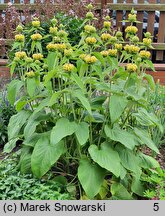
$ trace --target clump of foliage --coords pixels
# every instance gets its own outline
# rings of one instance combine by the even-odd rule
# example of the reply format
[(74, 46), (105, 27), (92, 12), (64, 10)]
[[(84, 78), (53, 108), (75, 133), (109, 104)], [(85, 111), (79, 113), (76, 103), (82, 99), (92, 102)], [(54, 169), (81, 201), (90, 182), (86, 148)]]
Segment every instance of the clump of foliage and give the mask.
[(2, 160), (1, 159), (0, 168), (0, 200), (64, 200), (71, 199), (71, 196), (66, 192), (66, 188), (54, 180), (51, 180), (47, 178), (40, 180), (35, 178), (30, 174), (23, 175), (19, 172), (18, 167), (18, 155), (16, 154), (11, 155), (13, 156), (8, 156)]
[[(149, 97), (150, 102), (149, 107), (149, 109), (153, 111), (159, 119), (164, 129), (165, 127), (165, 106), (164, 108), (165, 100), (165, 87), (160, 85), (159, 83), (160, 82), (156, 83), (155, 91), (154, 92), (150, 92)], [(152, 139), (153, 139), (157, 147), (161, 147), (160, 146), (165, 144), (165, 129), (162, 134), (161, 131), (156, 128), (155, 129), (151, 128)]]
[(163, 200), (165, 200), (165, 170), (158, 168), (155, 170), (150, 170), (149, 173), (145, 174), (142, 179), (143, 181), (147, 182), (147, 188), (144, 193), (144, 196), (150, 199)]
[(9, 121), (12, 115), (14, 115), (16, 113), (15, 108), (11, 105), (9, 103), (6, 97), (6, 92), (4, 91), (2, 92), (0, 92), (0, 146), (2, 146), (7, 142), (8, 138), (7, 131), (7, 127), (9, 123)]
[[(31, 46), (30, 52), (23, 51), (25, 44), (25, 37), (23, 28), (18, 28), (19, 34), (15, 35), (15, 42), (12, 48), (16, 50), (11, 66), (11, 76), (17, 70), (18, 79), (14, 79), (8, 86), (8, 100), (16, 106), (17, 114), (10, 119), (8, 130), (9, 141), (5, 146), (4, 151), (8, 153), (12, 151), (18, 141), (22, 141), (20, 163), (20, 168), (22, 173), (32, 172), (36, 177), (41, 178), (51, 169), (55, 175), (65, 176), (69, 182), (76, 186), (80, 199), (134, 199), (144, 195), (144, 187), (140, 177), (148, 170), (160, 166), (154, 158), (143, 153), (143, 148), (146, 146), (156, 153), (160, 153), (152, 138), (150, 132), (151, 128), (157, 128), (162, 132), (163, 128), (155, 114), (147, 108), (149, 104), (147, 90), (152, 91), (156, 88), (152, 76), (145, 73), (147, 67), (154, 69), (150, 57), (150, 52), (146, 50), (151, 48), (151, 34), (147, 32), (142, 43), (138, 40), (136, 22), (136, 15), (132, 9), (128, 20), (130, 24), (125, 31), (128, 42), (125, 46), (121, 31), (112, 32), (110, 17), (105, 17), (102, 30), (98, 32), (94, 25), (95, 18), (92, 12), (92, 5), (87, 5), (88, 9), (80, 42), (73, 47), (68, 40), (68, 34), (62, 27), (57, 25), (57, 20), (53, 19), (48, 35), (43, 35), (38, 32), (41, 24), (39, 20), (34, 20), (29, 42)], [(43, 43), (48, 37), (52, 40), (46, 46), (48, 54), (43, 54)], [(119, 63), (127, 62), (125, 67)]]

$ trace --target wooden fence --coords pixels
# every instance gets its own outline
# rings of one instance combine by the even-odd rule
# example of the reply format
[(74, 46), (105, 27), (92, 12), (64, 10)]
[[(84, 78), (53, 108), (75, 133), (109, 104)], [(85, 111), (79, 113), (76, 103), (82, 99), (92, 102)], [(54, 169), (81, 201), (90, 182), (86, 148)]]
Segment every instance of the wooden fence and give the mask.
[[(109, 10), (110, 16), (114, 18), (114, 23), (116, 28), (124, 29), (127, 24), (127, 22), (125, 26), (121, 21), (124, 19), (122, 18), (127, 19), (127, 16), (133, 7), (137, 12), (137, 19), (142, 22), (137, 24), (138, 30), (138, 36), (142, 41), (144, 31), (149, 31), (154, 35), (152, 44), (155, 49), (152, 53), (154, 62), (157, 63), (162, 63), (160, 64), (155, 64), (155, 68), (160, 73), (160, 80), (165, 84), (165, 0), (160, 0), (160, 3), (157, 3), (157, 0), (148, 0), (147, 3), (143, 0), (136, 0), (136, 4), (134, 0), (95, 0), (96, 5), (97, 9), (101, 11), (101, 15), (104, 10)], [(14, 4), (22, 17), (23, 10), (26, 6), (24, 4), (20, 4), (20, 0), (15, 0)], [(3, 11), (7, 8), (7, 4), (1, 4), (0, 5), (0, 23), (2, 14), (3, 16)], [(33, 4), (30, 4), (30, 10), (35, 11), (37, 5)], [(157, 80), (159, 77), (158, 73), (155, 76)], [(4, 3), (8, 3), (8, 0), (4, 0)], [(53, 7), (57, 7), (57, 4), (54, 4)], [(7, 39), (6, 44), (10, 42)], [(143, 23), (144, 18), (147, 20)], [(76, 2), (79, 0), (75, 1)]]

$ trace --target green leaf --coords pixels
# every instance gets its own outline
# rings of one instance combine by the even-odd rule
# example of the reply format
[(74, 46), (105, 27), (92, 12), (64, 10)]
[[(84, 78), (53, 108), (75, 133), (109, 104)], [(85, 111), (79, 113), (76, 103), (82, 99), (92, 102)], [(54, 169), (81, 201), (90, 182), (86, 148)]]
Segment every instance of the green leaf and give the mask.
[(118, 121), (118, 119), (124, 111), (124, 110), (126, 107), (128, 103), (128, 101), (124, 96), (116, 95), (112, 95), (110, 98), (109, 106), (110, 112), (111, 122), (114, 123), (117, 119)]
[(93, 55), (100, 61), (103, 66), (105, 66), (105, 61), (102, 55), (98, 52), (94, 52)]
[(79, 143), (81, 144), (79, 145), (84, 145), (87, 141), (89, 138), (89, 126), (86, 122), (82, 122), (77, 125), (77, 130), (76, 128), (75, 134)]
[(151, 60), (145, 60), (145, 63), (149, 66), (151, 70), (155, 71), (154, 65)]
[(36, 83), (35, 78), (28, 78), (26, 79), (27, 83), (27, 91), (30, 97), (33, 97), (36, 89)]
[(7, 97), (9, 101), (13, 106), (15, 102), (16, 101), (16, 97), (17, 97), (19, 92), (21, 88), (24, 84), (22, 81), (18, 80), (12, 80), (9, 85), (7, 90), (8, 92)]
[(132, 182), (131, 187), (132, 192), (133, 192), (138, 195), (143, 197), (144, 195), (145, 188), (144, 188), (143, 184), (140, 180), (140, 179), (134, 177)]
[(23, 110), (21, 111), (15, 115), (13, 115), (10, 119), (8, 126), (8, 139), (10, 140), (17, 137), (18, 136), (23, 125), (24, 125), (31, 114), (31, 113), (32, 112)]
[(33, 152), (31, 158), (31, 165), (33, 174), (39, 178), (40, 178), (45, 174), (48, 172), (51, 167), (59, 158), (65, 151), (64, 143), (65, 142), (61, 141), (55, 145), (54, 145), (50, 142), (49, 137), (44, 135), (45, 136), (41, 136), (41, 137), (36, 144)]
[(87, 196), (91, 199), (93, 199), (95, 195), (96, 195), (99, 193), (101, 186), (103, 183), (104, 178), (105, 174), (105, 170), (100, 167), (96, 164), (92, 164), (88, 159), (82, 159), (81, 158), (80, 163), (78, 170), (78, 178)]
[(30, 137), (26, 137), (28, 138), (24, 140), (23, 145), (30, 147), (33, 147), (34, 149), (34, 147), (40, 138), (40, 133), (36, 133), (32, 134)]
[(41, 42), (36, 42), (36, 46), (40, 53), (42, 53), (42, 47)]
[(160, 121), (157, 116), (153, 113), (151, 113), (147, 112), (147, 110), (143, 108), (139, 108), (138, 113), (133, 114), (136, 118), (139, 123), (145, 126), (157, 126), (161, 132), (162, 134), (164, 130), (164, 129), (160, 122)]
[(84, 85), (81, 79), (77, 74), (73, 72), (70, 77), (72, 81), (73, 80), (85, 94), (86, 91)]
[(138, 145), (138, 143), (135, 136), (131, 133), (126, 131), (127, 130), (123, 130), (118, 127), (115, 127), (112, 129), (107, 125), (106, 124), (104, 129), (107, 136), (108, 137), (112, 140), (119, 142), (125, 146), (126, 147), (132, 150), (133, 150), (136, 145)]
[(118, 152), (121, 160), (122, 165), (128, 170), (132, 171), (136, 176), (137, 177), (139, 177), (141, 174), (141, 169), (139, 165), (139, 161), (137, 156), (130, 150), (129, 149), (125, 149), (123, 146), (122, 148), (118, 148)]
[(79, 100), (83, 106), (89, 113), (90, 114), (92, 115), (91, 108), (90, 104), (88, 100), (82, 93), (82, 91), (77, 90), (73, 92), (72, 91), (72, 96), (79, 99)]
[(140, 166), (146, 169), (150, 169), (160, 167), (159, 163), (152, 157), (148, 155), (142, 154), (144, 153), (139, 153), (139, 162)]
[(27, 101), (25, 100), (19, 99), (21, 100), (18, 100), (16, 104), (16, 108), (17, 112), (21, 111), (27, 103)]
[(57, 58), (57, 53), (55, 52), (49, 52), (47, 59), (48, 69), (50, 71), (54, 69), (56, 64)]
[(28, 146), (29, 147), (25, 146), (21, 149), (21, 155), (19, 165), (20, 165), (20, 169), (21, 173), (25, 174), (26, 173), (31, 173), (31, 153), (32, 155), (31, 150), (32, 149)]
[(33, 116), (32, 114), (27, 123), (27, 124), (24, 129), (24, 135), (25, 139), (26, 139), (31, 136), (32, 136), (32, 135), (36, 130), (37, 125), (41, 122), (44, 121), (48, 120), (49, 119), (51, 114), (47, 114), (44, 112), (39, 112), (35, 113)]
[(50, 99), (50, 100), (48, 104), (49, 106), (53, 106), (57, 101), (57, 100), (62, 93), (61, 91), (57, 91), (59, 92), (54, 92)]
[(51, 143), (55, 145), (56, 144), (60, 141), (65, 137), (73, 134), (77, 129), (77, 124), (75, 122), (71, 122), (67, 119), (66, 118), (62, 118), (58, 120), (55, 127), (54, 126), (51, 132), (51, 136), (50, 137)]
[(78, 69), (79, 73), (79, 76), (82, 77), (83, 77), (85, 73), (88, 69), (88, 64), (84, 63), (86, 62), (81, 61), (81, 65), (79, 71)]
[(138, 138), (141, 144), (147, 145), (147, 146), (158, 154), (159, 154), (159, 151), (155, 144), (151, 139), (149, 136), (148, 132), (144, 130), (136, 128), (134, 128), (134, 131)]
[(18, 64), (14, 61), (13, 61), (10, 67), (10, 72), (11, 76), (12, 76), (17, 65)]
[(120, 183), (113, 183), (111, 186), (111, 192), (113, 196), (114, 197), (119, 200), (131, 200), (133, 199), (131, 195), (124, 186)]
[(5, 144), (3, 152), (8, 153), (10, 153), (16, 146), (16, 142), (20, 139), (18, 137), (10, 140)]
[(149, 74), (145, 74), (144, 77), (148, 82), (149, 85), (152, 90), (155, 90), (155, 82), (153, 76)]
[(117, 151), (113, 150), (110, 143), (104, 142), (103, 144), (102, 142), (100, 149), (95, 145), (91, 145), (88, 150), (92, 159), (103, 168), (104, 168), (111, 172), (117, 177), (119, 177), (120, 173), (120, 159), (118, 154)]

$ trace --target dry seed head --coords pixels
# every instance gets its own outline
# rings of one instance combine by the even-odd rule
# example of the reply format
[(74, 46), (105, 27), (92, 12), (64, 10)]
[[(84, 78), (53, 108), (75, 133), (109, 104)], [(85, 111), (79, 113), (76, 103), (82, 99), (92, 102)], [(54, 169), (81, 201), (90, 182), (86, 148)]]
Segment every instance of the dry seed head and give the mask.
[(86, 17), (88, 19), (92, 20), (94, 18), (94, 14), (91, 12), (87, 12)]
[(43, 57), (44, 56), (40, 53), (36, 53), (38, 54), (33, 54), (32, 56), (34, 60), (41, 60)]
[(84, 28), (86, 33), (95, 33), (96, 32), (96, 28), (94, 26), (90, 25), (85, 25)]
[(67, 71), (65, 72), (70, 72), (74, 69), (74, 65), (70, 63), (67, 63), (63, 65), (63, 70)]
[(131, 54), (135, 54), (139, 52), (140, 50), (141, 49), (137, 46), (133, 45), (129, 45), (127, 44), (124, 48), (124, 50)]
[(90, 45), (92, 45), (96, 43), (97, 41), (95, 37), (87, 37), (85, 40), (86, 43)]
[(49, 33), (53, 35), (56, 35), (58, 30), (58, 28), (56, 27), (50, 27), (49, 29)]
[(111, 26), (111, 22), (109, 21), (104, 21), (103, 25), (105, 27), (103, 28), (109, 29)]
[(150, 58), (151, 54), (149, 51), (141, 50), (143, 51), (139, 51), (141, 52), (139, 53), (141, 58), (148, 59)]
[(101, 39), (104, 41), (108, 41), (112, 36), (108, 33), (104, 33), (101, 35)]
[(135, 22), (137, 20), (136, 15), (137, 14), (128, 14), (128, 20), (131, 22)]
[(146, 46), (151, 46), (151, 44), (152, 40), (149, 38), (143, 38), (143, 44)]
[(107, 50), (103, 50), (105, 51), (101, 51), (100, 53), (103, 57), (107, 57), (109, 55), (109, 51)]
[(40, 21), (36, 20), (37, 21), (32, 21), (32, 26), (36, 28), (40, 27)]
[(24, 74), (29, 78), (31, 78), (35, 77), (35, 75), (34, 71), (31, 71)]
[(19, 51), (21, 52), (16, 52), (15, 55), (15, 57), (19, 59), (23, 59), (27, 57), (26, 53), (23, 51)]
[(98, 59), (94, 56), (86, 55), (84, 59), (85, 62), (89, 64), (95, 63), (97, 60)]
[(136, 34), (138, 30), (136, 26), (127, 26), (125, 30), (126, 33), (132, 34)]
[(115, 49), (120, 50), (122, 50), (122, 44), (115, 44)]
[(66, 57), (70, 57), (72, 55), (73, 51), (72, 49), (66, 49), (64, 50), (64, 54)]
[(24, 42), (25, 38), (23, 34), (18, 34), (16, 35), (15, 36), (15, 41), (18, 42)]
[(31, 35), (31, 39), (34, 41), (40, 41), (42, 39), (42, 35), (38, 33)]
[(21, 33), (23, 30), (23, 29), (22, 25), (18, 25), (16, 29), (17, 32)]
[(136, 72), (138, 67), (136, 66), (138, 65), (130, 63), (126, 65), (127, 69), (127, 70), (129, 73)]
[(112, 57), (116, 57), (117, 55), (117, 49), (109, 49), (108, 51), (110, 56)]

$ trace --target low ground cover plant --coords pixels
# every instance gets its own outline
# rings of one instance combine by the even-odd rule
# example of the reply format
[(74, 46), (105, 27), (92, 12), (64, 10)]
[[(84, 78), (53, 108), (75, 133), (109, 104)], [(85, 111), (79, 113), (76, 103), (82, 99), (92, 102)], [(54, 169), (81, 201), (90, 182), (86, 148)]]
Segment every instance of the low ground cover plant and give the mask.
[[(98, 32), (93, 24), (95, 19), (92, 11), (93, 5), (89, 4), (80, 42), (74, 46), (70, 44), (67, 37), (68, 35), (63, 26), (59, 25), (56, 19), (52, 20), (48, 36), (38, 32), (41, 24), (39, 20), (32, 20), (32, 31), (29, 42), (31, 46), (30, 51), (26, 52), (23, 50), (25, 45), (25, 37), (23, 27), (18, 28), (13, 49), (19, 48), (11, 64), (11, 76), (16, 70), (18, 78), (12, 80), (8, 87), (8, 99), (12, 105), (15, 105), (17, 112), (10, 120), (8, 127), (8, 135), (9, 141), (5, 146), (4, 150), (7, 154), (14, 149), (18, 141), (21, 143), (20, 169), (22, 173), (31, 173), (41, 179), (50, 169), (55, 175), (64, 176), (69, 184), (73, 184), (77, 190), (77, 199), (137, 199), (144, 196), (145, 185), (141, 175), (152, 169), (159, 167), (158, 162), (152, 157), (145, 154), (142, 149), (146, 146), (157, 154), (159, 150), (152, 139), (150, 130), (155, 127), (163, 134), (163, 127), (155, 114), (149, 108), (148, 92), (156, 89), (152, 76), (145, 73), (147, 67), (154, 69), (150, 57), (150, 52), (146, 49), (151, 48), (152, 36), (148, 31), (145, 36), (142, 43), (137, 36), (136, 15), (133, 9), (126, 20), (131, 24), (125, 30), (127, 45), (123, 39), (121, 31), (112, 32), (110, 16), (105, 17), (102, 30)], [(43, 41), (49, 37), (51, 41), (43, 48)], [(48, 52), (47, 56), (42, 52), (45, 48)], [(121, 65), (124, 61), (127, 65)]]
[(44, 179), (40, 180), (36, 178), (35, 178), (30, 174), (24, 174), (26, 175), (21, 174), (18, 168), (18, 153), (15, 153), (10, 156), (6, 156), (2, 161), (1, 159), (0, 168), (0, 200), (63, 200), (72, 199), (72, 197), (67, 191), (66, 186), (60, 183), (55, 179), (51, 179), (51, 175), (49, 173)]

